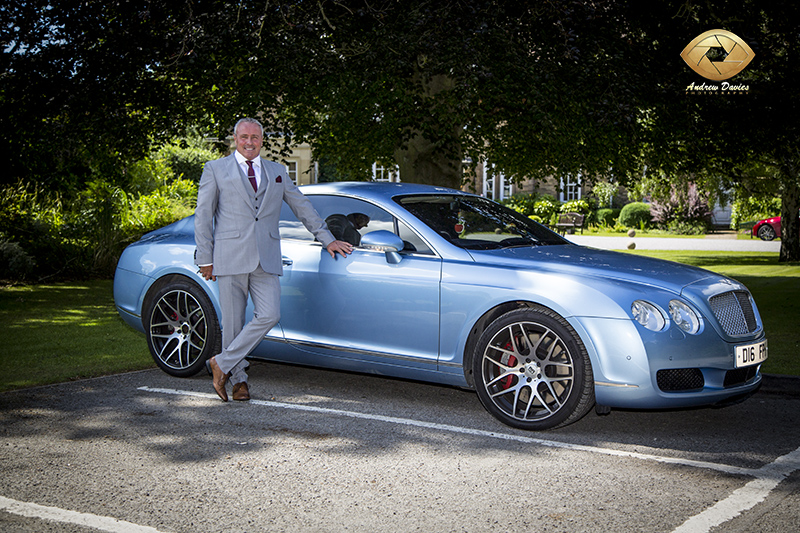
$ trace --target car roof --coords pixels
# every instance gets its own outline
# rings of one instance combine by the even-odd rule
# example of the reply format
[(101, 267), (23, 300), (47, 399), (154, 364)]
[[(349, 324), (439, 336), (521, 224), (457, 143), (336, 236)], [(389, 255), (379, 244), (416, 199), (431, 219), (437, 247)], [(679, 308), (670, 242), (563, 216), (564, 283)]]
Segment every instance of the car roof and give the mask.
[(303, 194), (313, 195), (318, 194), (344, 194), (367, 199), (386, 200), (399, 195), (416, 194), (451, 194), (468, 195), (465, 192), (445, 187), (410, 183), (366, 182), (330, 182), (303, 186), (299, 187)]

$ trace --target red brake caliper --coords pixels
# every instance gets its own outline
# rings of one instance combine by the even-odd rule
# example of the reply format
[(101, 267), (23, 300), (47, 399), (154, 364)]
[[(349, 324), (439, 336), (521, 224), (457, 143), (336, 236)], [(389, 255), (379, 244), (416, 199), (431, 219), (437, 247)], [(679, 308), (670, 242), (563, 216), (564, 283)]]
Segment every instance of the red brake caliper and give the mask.
[[(517, 360), (513, 355), (508, 354), (504, 354), (501, 359), (502, 364), (508, 366), (512, 366), (516, 364)], [(510, 388), (512, 384), (513, 380), (513, 376), (509, 374), (508, 376), (501, 380), (501, 386), (504, 390)], [(511, 350), (514, 348), (510, 340), (503, 348), (507, 350)]]

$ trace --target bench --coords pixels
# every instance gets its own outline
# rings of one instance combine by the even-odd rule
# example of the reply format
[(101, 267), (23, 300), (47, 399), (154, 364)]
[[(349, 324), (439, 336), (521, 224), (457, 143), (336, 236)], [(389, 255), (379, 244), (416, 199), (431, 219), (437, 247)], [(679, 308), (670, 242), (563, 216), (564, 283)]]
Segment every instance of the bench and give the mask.
[(570, 233), (574, 233), (575, 229), (580, 229), (581, 233), (583, 232), (583, 227), (585, 216), (579, 213), (571, 212), (559, 215), (556, 225), (556, 230), (563, 235), (568, 232)]

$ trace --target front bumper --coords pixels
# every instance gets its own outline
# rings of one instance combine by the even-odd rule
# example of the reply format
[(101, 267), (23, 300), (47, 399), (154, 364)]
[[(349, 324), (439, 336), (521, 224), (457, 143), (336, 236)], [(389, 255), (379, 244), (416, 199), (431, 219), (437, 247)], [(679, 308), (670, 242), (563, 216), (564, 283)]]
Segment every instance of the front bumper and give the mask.
[(633, 321), (596, 318), (581, 318), (578, 322), (587, 335), (581, 335), (585, 339), (592, 339), (594, 343), (589, 349), (594, 374), (596, 402), (601, 405), (620, 408), (662, 409), (712, 405), (749, 394), (757, 390), (761, 382), (760, 364), (741, 368), (735, 368), (735, 345), (764, 341), (764, 334), (734, 343), (724, 340), (711, 327), (696, 335), (686, 335), (674, 326), (664, 332), (652, 332), (641, 327)]

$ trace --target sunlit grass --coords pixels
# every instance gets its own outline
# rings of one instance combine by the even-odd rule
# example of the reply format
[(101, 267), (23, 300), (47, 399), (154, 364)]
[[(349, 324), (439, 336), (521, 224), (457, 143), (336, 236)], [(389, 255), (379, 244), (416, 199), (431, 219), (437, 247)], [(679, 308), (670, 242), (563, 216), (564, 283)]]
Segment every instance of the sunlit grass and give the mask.
[(0, 353), (0, 391), (72, 380), (152, 367), (154, 363), (148, 352), (144, 336), (128, 327), (119, 317), (114, 307), (111, 280), (0, 288), (0, 337), (3, 341)]

